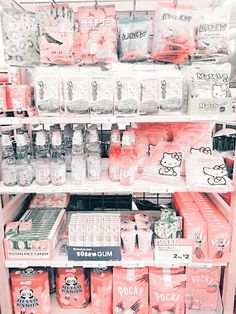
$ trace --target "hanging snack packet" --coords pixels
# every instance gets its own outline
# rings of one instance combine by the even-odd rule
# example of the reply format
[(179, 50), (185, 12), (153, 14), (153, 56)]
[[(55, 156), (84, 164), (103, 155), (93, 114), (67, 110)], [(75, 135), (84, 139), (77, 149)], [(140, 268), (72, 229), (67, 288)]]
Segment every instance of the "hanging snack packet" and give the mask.
[(181, 64), (185, 62), (188, 56), (192, 56), (195, 52), (194, 36), (193, 17), (194, 12), (192, 7), (190, 6), (177, 5), (168, 3), (158, 3), (156, 14), (154, 21), (154, 37), (152, 51), (152, 58), (156, 60)]
[(58, 77), (58, 67), (37, 67), (35, 73), (35, 83), (34, 85), (35, 89), (35, 93), (36, 105), (39, 115), (50, 116), (54, 116), (60, 114), (60, 102), (59, 98)]
[(183, 77), (181, 71), (174, 67), (170, 66), (161, 66), (157, 68), (158, 82), (158, 92), (160, 109), (160, 113), (181, 113), (183, 105)]
[(89, 81), (89, 94), (90, 96), (91, 114), (113, 114), (113, 78), (111, 74), (111, 73), (99, 71), (99, 72), (95, 74), (95, 73), (90, 76)]
[(189, 95), (188, 114), (230, 114), (232, 111), (232, 99), (229, 87), (230, 74), (231, 70), (231, 66), (229, 63), (221, 64), (200, 63), (194, 65), (190, 68), (189, 85)]
[(39, 61), (38, 36), (37, 23), (34, 12), (20, 11), (13, 9), (3, 9), (1, 21), (2, 21), (2, 29), (4, 49), (5, 59), (6, 63), (13, 65), (25, 66), (40, 62)]
[(216, 7), (215, 9), (200, 9), (197, 20), (197, 46), (198, 54), (206, 56), (208, 55), (212, 56), (213, 55), (224, 55), (229, 54), (229, 27), (231, 12), (231, 6), (225, 6), (224, 8), (220, 7)]
[(60, 4), (61, 5), (45, 6), (40, 6), (36, 12), (39, 24), (40, 32), (40, 60), (42, 63), (63, 64), (74, 64), (74, 58), (72, 54), (73, 42), (74, 35), (73, 31), (74, 23), (74, 17), (73, 10), (66, 5)]
[(89, 101), (89, 80), (87, 76), (77, 67), (73, 68), (60, 68), (60, 88), (61, 102), (63, 102), (65, 109), (66, 114), (89, 114), (89, 110), (90, 106)]
[(120, 61), (141, 61), (145, 60), (149, 58), (148, 47), (149, 49), (149, 39), (152, 28), (152, 24), (151, 20), (149, 16), (141, 16), (137, 17), (119, 18), (119, 43)]
[(75, 19), (76, 31), (74, 35), (75, 40), (74, 47), (74, 52), (76, 60), (83, 64), (93, 64), (99, 62), (105, 62), (109, 63), (117, 61), (117, 30), (116, 17), (115, 6), (112, 5), (110, 6), (82, 7), (78, 9)]

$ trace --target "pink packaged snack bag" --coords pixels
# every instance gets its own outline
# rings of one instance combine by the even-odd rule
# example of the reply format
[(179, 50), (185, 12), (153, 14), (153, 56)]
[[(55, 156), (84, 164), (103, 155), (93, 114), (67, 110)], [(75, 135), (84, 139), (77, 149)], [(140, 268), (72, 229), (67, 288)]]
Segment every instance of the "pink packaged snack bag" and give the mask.
[(76, 268), (66, 269), (62, 268), (58, 269), (58, 272), (56, 280), (57, 294), (57, 299), (60, 307), (65, 308), (82, 308), (87, 307), (90, 298), (89, 281), (88, 277), (82, 267), (81, 268)]
[(51, 6), (46, 5), (38, 7), (36, 14), (39, 22), (40, 32), (40, 41), (39, 45), (40, 51), (40, 60), (42, 63), (65, 64), (74, 64), (74, 58), (72, 52), (74, 35), (73, 33), (74, 21), (74, 17), (73, 10), (66, 5), (62, 4), (54, 4)]
[(152, 51), (152, 58), (155, 60), (170, 62), (175, 63), (184, 63), (189, 55), (193, 55), (195, 51), (194, 39), (193, 16), (194, 12), (192, 7), (190, 6), (177, 5), (169, 3), (158, 3), (156, 14), (154, 21), (154, 37)]
[(187, 309), (200, 310), (215, 310), (217, 306), (217, 302), (219, 293), (220, 271), (221, 267), (203, 268), (197, 268), (187, 267), (186, 270), (187, 279), (186, 288), (186, 294), (185, 301)]
[(40, 270), (36, 271), (32, 268), (28, 268), (24, 270), (19, 270), (11, 273), (12, 299), (13, 300), (14, 312), (16, 314), (50, 314), (50, 296), (49, 291), (48, 272)]
[(111, 270), (93, 269), (93, 271), (91, 271), (91, 288), (92, 308), (93, 314), (99, 314), (101, 313), (112, 314), (112, 283), (113, 281), (112, 274)]
[(117, 30), (116, 17), (115, 6), (112, 5), (110, 6), (82, 7), (78, 8), (78, 12), (75, 16), (76, 31), (74, 35), (74, 53), (76, 61), (78, 61), (83, 64), (92, 64), (103, 61), (109, 63), (118, 61), (117, 54)]
[(148, 285), (149, 277), (147, 268), (138, 268), (134, 269), (132, 268), (128, 268), (114, 267), (113, 272), (113, 313), (126, 314), (134, 313), (141, 314), (148, 314)]
[(184, 268), (174, 269), (165, 269), (149, 267), (149, 276), (150, 280), (149, 284), (150, 302), (150, 314), (167, 313), (183, 314), (185, 310), (184, 300), (185, 292), (186, 277), (184, 274)]

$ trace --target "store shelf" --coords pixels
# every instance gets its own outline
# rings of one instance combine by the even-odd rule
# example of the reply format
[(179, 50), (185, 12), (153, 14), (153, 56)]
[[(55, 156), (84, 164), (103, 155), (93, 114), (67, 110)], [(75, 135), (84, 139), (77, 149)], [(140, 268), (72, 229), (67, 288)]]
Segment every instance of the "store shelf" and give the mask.
[(91, 306), (89, 305), (87, 308), (83, 309), (63, 309), (59, 306), (57, 301), (56, 294), (53, 294), (51, 297), (51, 314), (92, 314)]
[(236, 114), (226, 115), (206, 115), (202, 116), (184, 115), (180, 115), (166, 114), (168, 115), (134, 116), (124, 116), (120, 117), (114, 116), (106, 116), (102, 115), (92, 116), (88, 116), (84, 115), (80, 116), (63, 116), (65, 115), (50, 117), (36, 117), (38, 116), (32, 117), (19, 118), (15, 117), (0, 117), (0, 125), (4, 125), (29, 124), (54, 124), (55, 122), (63, 124), (72, 123), (98, 123), (96, 124), (105, 123), (126, 123), (159, 122), (178, 122), (211, 121), (218, 122), (216, 121), (227, 122), (236, 121)]
[[(83, 185), (76, 185), (71, 183), (71, 176), (69, 173), (67, 176), (67, 183), (63, 185), (59, 186), (55, 186), (51, 184), (46, 186), (42, 186), (38, 185), (35, 181), (31, 185), (27, 187), (15, 186), (6, 186), (0, 181), (0, 194), (8, 194), (31, 193), (57, 193), (92, 194), (97, 194), (101, 193), (110, 194), (118, 194), (147, 193), (164, 193), (185, 192), (190, 191), (186, 185), (185, 178), (182, 177), (177, 180), (176, 183), (167, 183), (153, 182), (141, 180), (136, 180), (133, 186), (123, 186), (118, 182), (113, 182), (109, 179), (107, 175), (107, 171), (104, 170), (102, 174), (101, 180), (97, 181), (91, 181), (87, 180)], [(233, 185), (228, 186), (224, 186), (214, 187), (210, 186), (209, 189), (199, 189), (193, 191), (197, 192), (206, 192), (225, 193), (233, 191)]]

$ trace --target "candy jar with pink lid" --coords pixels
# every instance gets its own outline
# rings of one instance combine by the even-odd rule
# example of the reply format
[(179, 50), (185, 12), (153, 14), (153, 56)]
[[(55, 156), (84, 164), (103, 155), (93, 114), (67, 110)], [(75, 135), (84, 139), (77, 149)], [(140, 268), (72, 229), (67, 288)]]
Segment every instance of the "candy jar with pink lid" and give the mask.
[(3, 151), (2, 166), (2, 177), (3, 183), (7, 186), (12, 186), (16, 184), (17, 184), (16, 169), (16, 161), (13, 149), (12, 143), (10, 139), (10, 135), (8, 131), (3, 131), (2, 134), (2, 147)]

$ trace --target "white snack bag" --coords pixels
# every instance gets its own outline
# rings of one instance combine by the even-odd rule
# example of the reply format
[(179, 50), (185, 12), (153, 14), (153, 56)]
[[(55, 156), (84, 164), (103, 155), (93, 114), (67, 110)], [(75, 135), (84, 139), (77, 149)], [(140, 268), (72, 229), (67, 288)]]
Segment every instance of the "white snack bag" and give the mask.
[(60, 71), (60, 90), (61, 98), (63, 101), (66, 114), (89, 114), (90, 105), (89, 102), (89, 81), (87, 76), (84, 72), (80, 71), (80, 68), (76, 67), (69, 68), (62, 68)]
[(213, 9), (212, 8), (199, 10), (198, 14), (197, 23), (197, 42), (198, 54), (203, 55), (224, 55), (229, 54), (229, 27), (231, 12), (231, 6), (225, 6), (223, 7), (217, 7)]
[(158, 93), (160, 109), (160, 113), (181, 113), (183, 106), (183, 77), (181, 71), (173, 66), (161, 66), (157, 68), (158, 82)]
[(61, 110), (59, 94), (58, 71), (58, 67), (37, 67), (35, 71), (35, 78), (34, 82), (35, 92), (36, 105), (39, 115), (50, 116), (55, 116), (60, 114)]

